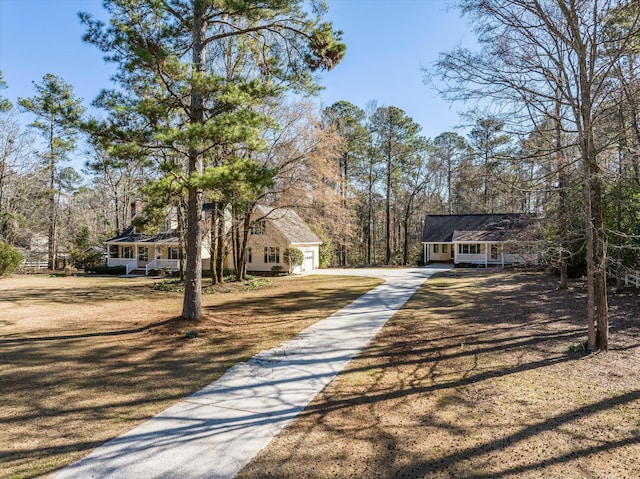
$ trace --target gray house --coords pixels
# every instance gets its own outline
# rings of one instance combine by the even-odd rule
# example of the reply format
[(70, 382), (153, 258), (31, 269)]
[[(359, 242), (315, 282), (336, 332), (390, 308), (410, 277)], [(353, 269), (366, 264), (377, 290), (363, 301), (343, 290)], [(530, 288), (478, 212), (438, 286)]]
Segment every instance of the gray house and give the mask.
[(466, 215), (426, 215), (422, 240), (424, 262), (452, 262), (456, 264), (499, 265), (526, 263), (536, 263), (539, 257), (540, 237), (539, 219), (523, 214), (470, 214)]

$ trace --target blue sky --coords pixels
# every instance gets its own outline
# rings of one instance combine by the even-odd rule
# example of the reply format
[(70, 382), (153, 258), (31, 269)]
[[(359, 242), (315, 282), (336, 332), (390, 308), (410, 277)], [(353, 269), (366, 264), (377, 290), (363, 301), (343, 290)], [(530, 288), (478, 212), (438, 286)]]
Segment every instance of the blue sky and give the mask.
[[(329, 0), (329, 19), (342, 31), (347, 48), (347, 56), (334, 71), (322, 74), (324, 89), (318, 101), (325, 107), (338, 100), (347, 100), (363, 108), (372, 99), (380, 105), (398, 106), (422, 126), (424, 135), (432, 138), (458, 125), (458, 112), (464, 105), (451, 106), (439, 99), (437, 92), (424, 85), (420, 66), (430, 67), (441, 51), (449, 50), (459, 44), (472, 44), (474, 37), (457, 11), (447, 8), (451, 0)], [(104, 18), (100, 0), (0, 0), (0, 68), (9, 87), (1, 93), (13, 101), (18, 97), (28, 97), (33, 94), (32, 81), (39, 82), (46, 73), (56, 74), (72, 85), (76, 93), (88, 105), (102, 88), (109, 87), (114, 67), (103, 62), (101, 51), (80, 41), (84, 30), (77, 17), (77, 12), (83, 10)]]

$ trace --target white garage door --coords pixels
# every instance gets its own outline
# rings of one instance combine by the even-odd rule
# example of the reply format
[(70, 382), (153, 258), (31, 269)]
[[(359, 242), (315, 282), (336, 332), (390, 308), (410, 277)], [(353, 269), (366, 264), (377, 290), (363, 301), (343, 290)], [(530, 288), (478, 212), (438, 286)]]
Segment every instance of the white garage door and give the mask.
[(308, 271), (313, 270), (314, 260), (314, 256), (313, 252), (306, 252), (304, 258), (303, 271)]

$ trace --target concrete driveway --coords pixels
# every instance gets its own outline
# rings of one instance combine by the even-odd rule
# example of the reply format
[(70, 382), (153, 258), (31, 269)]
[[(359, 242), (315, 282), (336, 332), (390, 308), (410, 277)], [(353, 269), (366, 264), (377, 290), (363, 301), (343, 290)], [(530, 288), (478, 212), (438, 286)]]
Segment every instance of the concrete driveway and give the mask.
[(223, 376), (200, 391), (186, 398), (127, 433), (104, 444), (83, 459), (54, 474), (55, 479), (94, 478), (231, 479), (282, 429), (357, 355), (427, 278), (436, 273), (450, 269), (449, 265), (434, 265), (424, 268), (403, 268), (320, 270), (311, 274), (353, 275), (382, 277), (386, 281), (336, 313), (306, 329), (293, 339), (276, 348), (260, 353), (247, 362), (232, 367)]

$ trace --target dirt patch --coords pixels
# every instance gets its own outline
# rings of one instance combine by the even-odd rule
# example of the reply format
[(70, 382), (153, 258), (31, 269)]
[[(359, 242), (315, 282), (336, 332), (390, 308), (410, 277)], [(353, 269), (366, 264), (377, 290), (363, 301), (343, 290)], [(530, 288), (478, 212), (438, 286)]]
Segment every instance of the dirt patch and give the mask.
[(371, 278), (340, 278), (319, 276), (271, 278), (267, 282), (231, 284), (209, 290), (203, 297), (203, 318), (194, 322), (176, 318), (182, 307), (182, 293), (157, 290), (157, 280), (142, 279), (78, 277), (16, 276), (0, 280), (0, 413), (0, 478), (36, 478), (74, 461), (106, 441), (132, 428), (170, 405), (214, 380), (232, 365), (279, 344), (353, 300), (382, 281)]
[(583, 285), (575, 282), (568, 291), (557, 291), (555, 278), (541, 273), (456, 270), (428, 281), (379, 334), (371, 346), (356, 359), (310, 404), (308, 408), (242, 471), (237, 479), (278, 478), (427, 478), (431, 479), (546, 478), (594, 478), (619, 479), (640, 477), (640, 300), (637, 290), (611, 294), (611, 352), (586, 355), (580, 351), (586, 335)]

